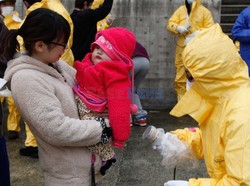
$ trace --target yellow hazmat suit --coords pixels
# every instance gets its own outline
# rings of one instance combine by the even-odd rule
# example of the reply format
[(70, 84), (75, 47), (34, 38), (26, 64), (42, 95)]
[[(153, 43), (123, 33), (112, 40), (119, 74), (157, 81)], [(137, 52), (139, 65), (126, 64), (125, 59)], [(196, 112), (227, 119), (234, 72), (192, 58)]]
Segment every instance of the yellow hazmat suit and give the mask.
[(250, 151), (250, 116), (249, 112), (250, 104), (250, 81), (248, 75), (248, 67), (240, 56), (234, 44), (230, 38), (222, 32), (221, 28), (217, 23), (213, 26), (203, 31), (192, 40), (187, 45), (183, 52), (183, 63), (195, 80), (194, 83), (169, 114), (179, 117), (188, 114), (196, 120), (199, 124), (199, 128), (194, 132), (189, 131), (188, 129), (178, 130), (171, 132), (177, 135), (179, 139), (186, 141), (191, 147), (198, 159), (204, 158), (208, 172), (211, 178), (189, 179), (189, 186), (227, 186), (250, 185), (250, 161), (249, 157)]
[(9, 30), (12, 29), (16, 29), (20, 27), (22, 21), (23, 20), (19, 18), (19, 15), (17, 11), (15, 11), (14, 10), (13, 15), (6, 15), (4, 19), (4, 22), (6, 26)]
[[(178, 8), (174, 13), (169, 20), (167, 24), (167, 30), (168, 30), (172, 33), (178, 36), (178, 40), (176, 44), (175, 66), (176, 66), (175, 88), (177, 95), (178, 101), (183, 96), (186, 91), (186, 79), (181, 56), (184, 48), (185, 48), (185, 46), (184, 42), (186, 37), (196, 31), (212, 26), (214, 23), (212, 16), (209, 10), (203, 6), (201, 4), (201, 0), (197, 0), (193, 2), (191, 11), (189, 17), (188, 15), (186, 5), (183, 5)], [(185, 35), (180, 35), (177, 30), (177, 26), (184, 26), (186, 25), (190, 25), (189, 32)]]
[(34, 4), (26, 11), (26, 15), (27, 15), (32, 11), (38, 8), (46, 8), (54, 11), (63, 16), (68, 22), (70, 26), (71, 30), (70, 36), (67, 44), (67, 48), (61, 58), (63, 60), (69, 64), (71, 66), (73, 66), (74, 62), (74, 57), (71, 49), (73, 41), (73, 23), (71, 18), (68, 12), (63, 5), (60, 0), (43, 0), (40, 2), (38, 2)]
[[(17, 108), (16, 107), (14, 101), (12, 97), (8, 97), (8, 108), (9, 112), (7, 120), (7, 130), (9, 131), (13, 131), (20, 132), (20, 123), (21, 115)], [(10, 29), (18, 29), (20, 26), (22, 22), (22, 21), (19, 17), (18, 12), (14, 11), (13, 14), (14, 15), (8, 15), (4, 18), (4, 22), (7, 28)], [(26, 123), (25, 125), (26, 131), (26, 135), (25, 146), (30, 147), (37, 147), (37, 144), (35, 139), (33, 135), (27, 125)], [(21, 38), (18, 38), (19, 43), (23, 43), (22, 42)]]
[[(97, 22), (97, 28), (98, 32), (100, 30), (104, 30), (110, 27), (110, 23), (109, 25), (107, 21), (109, 19), (113, 19), (111, 18), (111, 14), (108, 14), (105, 19), (101, 20), (102, 21)], [(94, 0), (93, 4), (91, 5), (91, 9), (95, 9), (99, 7), (99, 6), (103, 4), (104, 0)]]

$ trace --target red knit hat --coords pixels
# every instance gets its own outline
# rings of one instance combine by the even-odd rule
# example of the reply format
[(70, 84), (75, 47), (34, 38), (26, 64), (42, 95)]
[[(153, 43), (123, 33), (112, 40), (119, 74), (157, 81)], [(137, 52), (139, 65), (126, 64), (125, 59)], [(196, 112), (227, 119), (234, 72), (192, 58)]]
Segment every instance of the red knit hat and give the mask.
[(136, 43), (136, 39), (134, 34), (130, 31), (128, 29), (124, 28), (113, 27), (108, 29), (99, 31), (96, 35), (95, 40), (96, 38), (96, 41), (92, 43), (91, 48), (92, 52), (96, 45), (100, 46), (113, 60), (121, 60), (130, 65), (133, 65), (132, 60), (131, 58), (135, 48)]

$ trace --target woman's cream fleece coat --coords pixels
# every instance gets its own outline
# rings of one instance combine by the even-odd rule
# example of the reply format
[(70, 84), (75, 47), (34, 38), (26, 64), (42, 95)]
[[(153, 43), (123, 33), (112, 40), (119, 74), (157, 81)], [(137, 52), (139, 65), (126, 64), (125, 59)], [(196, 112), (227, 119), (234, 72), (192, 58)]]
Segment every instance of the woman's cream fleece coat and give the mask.
[[(17, 106), (21, 113), (23, 118), (28, 124), (38, 143), (39, 151), (39, 158), (42, 170), (44, 171), (45, 185), (61, 186), (65, 185), (69, 186), (90, 186), (90, 181), (91, 153), (85, 146), (94, 145), (100, 141), (102, 130), (100, 123), (93, 120), (87, 120), (83, 121), (78, 119), (78, 113), (71, 86), (74, 84), (75, 71), (72, 67), (61, 61), (55, 63), (61, 73), (54, 68), (26, 55), (25, 55), (8, 62), (8, 67), (5, 73), (5, 78), (10, 84), (12, 95)], [(95, 164), (96, 172), (99, 172), (101, 164), (100, 158), (98, 156)]]

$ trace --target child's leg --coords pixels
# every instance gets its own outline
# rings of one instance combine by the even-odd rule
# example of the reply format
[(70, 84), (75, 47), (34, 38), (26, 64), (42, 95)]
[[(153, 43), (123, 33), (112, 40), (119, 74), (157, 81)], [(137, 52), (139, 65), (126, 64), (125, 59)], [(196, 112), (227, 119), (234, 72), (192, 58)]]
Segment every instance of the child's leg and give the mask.
[[(107, 143), (99, 143), (95, 145), (90, 146), (86, 147), (93, 153), (99, 155), (102, 161), (102, 166), (100, 170), (101, 174), (104, 175), (105, 175), (107, 171), (111, 166), (112, 164), (116, 162), (115, 154), (114, 150), (113, 150), (110, 142), (108, 142), (108, 139), (106, 139)], [(75, 98), (77, 105), (80, 119), (97, 119), (93, 115), (89, 109), (87, 109), (85, 105), (82, 101), (78, 96), (75, 96)], [(98, 119), (101, 123), (105, 122), (104, 119)]]
[(102, 161), (102, 166), (100, 170), (100, 173), (103, 175), (105, 175), (107, 171), (112, 165), (112, 164), (116, 162), (115, 152), (114, 151), (111, 145), (111, 143), (103, 144), (104, 143), (99, 143), (97, 144), (92, 146), (88, 146), (88, 148), (91, 152), (99, 155)]

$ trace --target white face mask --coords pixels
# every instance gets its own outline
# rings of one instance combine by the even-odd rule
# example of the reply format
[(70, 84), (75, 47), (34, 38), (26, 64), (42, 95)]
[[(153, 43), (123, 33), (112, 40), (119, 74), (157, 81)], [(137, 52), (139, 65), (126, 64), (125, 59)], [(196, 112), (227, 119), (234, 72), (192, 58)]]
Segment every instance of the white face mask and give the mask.
[(4, 6), (6, 7), (1, 7), (2, 14), (4, 17), (10, 14), (11, 16), (13, 14), (14, 8), (13, 6)]
[(195, 0), (187, 0), (188, 4), (192, 4), (194, 1)]

